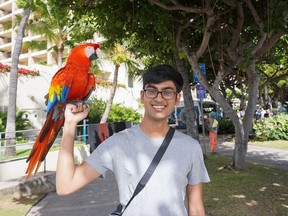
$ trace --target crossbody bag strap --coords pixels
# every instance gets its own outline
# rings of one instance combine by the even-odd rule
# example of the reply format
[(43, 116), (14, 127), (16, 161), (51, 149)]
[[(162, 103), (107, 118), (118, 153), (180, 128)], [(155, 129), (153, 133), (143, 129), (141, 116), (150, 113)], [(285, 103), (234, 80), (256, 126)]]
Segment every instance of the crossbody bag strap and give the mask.
[(139, 193), (145, 186), (147, 182), (148, 182), (155, 170), (165, 152), (174, 134), (175, 131), (176, 130), (171, 127), (170, 127), (161, 145), (153, 159), (148, 168), (136, 187), (136, 188), (132, 196), (126, 205), (124, 209), (121, 213), (120, 215), (122, 215), (131, 202)]

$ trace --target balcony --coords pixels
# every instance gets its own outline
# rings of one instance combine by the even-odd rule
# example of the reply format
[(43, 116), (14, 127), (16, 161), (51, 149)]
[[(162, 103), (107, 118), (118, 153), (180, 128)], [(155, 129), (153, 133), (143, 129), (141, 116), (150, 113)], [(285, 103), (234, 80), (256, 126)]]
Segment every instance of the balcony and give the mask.
[(8, 43), (0, 45), (0, 51), (1, 51), (4, 52), (2, 51), (7, 52), (11, 52), (12, 46), (11, 42), (9, 43)]
[(6, 23), (10, 21), (12, 21), (13, 16), (11, 12), (10, 14), (5, 15), (1, 17), (0, 18), (0, 23)]
[(0, 30), (0, 37), (5, 38), (11, 38), (12, 36), (12, 29), (1, 31), (1, 28)]
[(12, 0), (5, 0), (7, 1), (3, 0), (0, 0), (0, 8), (1, 10), (10, 11), (12, 10)]

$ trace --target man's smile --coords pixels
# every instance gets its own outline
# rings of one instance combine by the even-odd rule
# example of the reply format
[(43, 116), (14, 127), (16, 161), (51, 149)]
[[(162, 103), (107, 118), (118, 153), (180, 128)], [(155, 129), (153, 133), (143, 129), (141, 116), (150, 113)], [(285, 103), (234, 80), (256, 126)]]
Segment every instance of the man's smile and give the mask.
[(166, 105), (152, 105), (153, 108), (157, 110), (161, 110), (166, 108), (168, 106)]

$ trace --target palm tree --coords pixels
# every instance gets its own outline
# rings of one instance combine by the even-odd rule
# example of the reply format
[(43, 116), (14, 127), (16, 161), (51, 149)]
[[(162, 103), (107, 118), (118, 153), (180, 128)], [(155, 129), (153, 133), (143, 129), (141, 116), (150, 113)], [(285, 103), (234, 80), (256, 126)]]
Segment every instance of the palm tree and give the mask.
[(9, 104), (8, 108), (6, 128), (5, 139), (6, 139), (5, 146), (5, 156), (9, 157), (10, 156), (16, 156), (15, 138), (15, 134), (16, 124), (15, 125), (16, 117), (16, 105), (17, 89), (18, 73), (18, 69), (19, 57), (21, 53), (22, 47), (22, 43), (27, 22), (30, 15), (31, 7), (31, 0), (30, 0), (22, 7), (25, 9), (23, 12), (21, 21), (19, 27), (18, 26), (17, 38), (15, 43), (13, 52), (12, 57), (12, 62), (10, 75), (9, 88)]
[[(107, 58), (113, 62), (114, 66), (114, 72), (113, 81), (111, 89), (109, 98), (106, 105), (105, 110), (100, 121), (100, 123), (104, 123), (107, 121), (111, 107), (112, 106), (117, 86), (118, 80), (118, 75), (121, 64), (124, 64), (128, 69), (128, 73), (131, 78), (135, 73), (136, 75), (136, 71), (139, 71), (139, 67), (138, 63), (134, 60), (133, 59), (124, 47), (119, 44), (114, 44), (116, 45), (111, 46), (108, 48), (106, 48), (106, 52), (104, 51), (107, 55)], [(103, 44), (103, 50), (105, 50), (105, 44)]]
[(43, 35), (47, 40), (37, 41), (34, 40), (32, 41), (24, 43), (27, 48), (34, 49), (43, 49), (43, 47), (48, 47), (49, 50), (53, 49), (57, 54), (57, 60), (58, 68), (62, 68), (62, 62), (63, 54), (65, 46), (69, 43), (68, 36), (72, 29), (73, 29), (74, 25), (71, 21), (71, 15), (69, 9), (58, 4), (51, 0), (39, 0), (33, 12), (33, 20), (27, 25), (27, 29), (29, 30), (37, 35)]

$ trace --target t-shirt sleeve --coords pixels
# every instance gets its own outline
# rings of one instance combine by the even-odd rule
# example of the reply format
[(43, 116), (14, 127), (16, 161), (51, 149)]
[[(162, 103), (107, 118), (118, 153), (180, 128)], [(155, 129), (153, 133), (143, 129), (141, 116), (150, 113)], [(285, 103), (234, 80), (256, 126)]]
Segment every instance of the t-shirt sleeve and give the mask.
[(114, 143), (115, 138), (113, 134), (112, 136), (107, 139), (100, 144), (85, 160), (85, 161), (105, 178), (105, 175), (108, 170), (113, 170), (113, 165), (111, 151), (109, 150)]
[(191, 156), (192, 162), (191, 169), (188, 175), (188, 184), (195, 185), (199, 183), (205, 183), (210, 182), (210, 179), (204, 162), (203, 153), (200, 145), (199, 144), (195, 144), (195, 146), (192, 157)]

